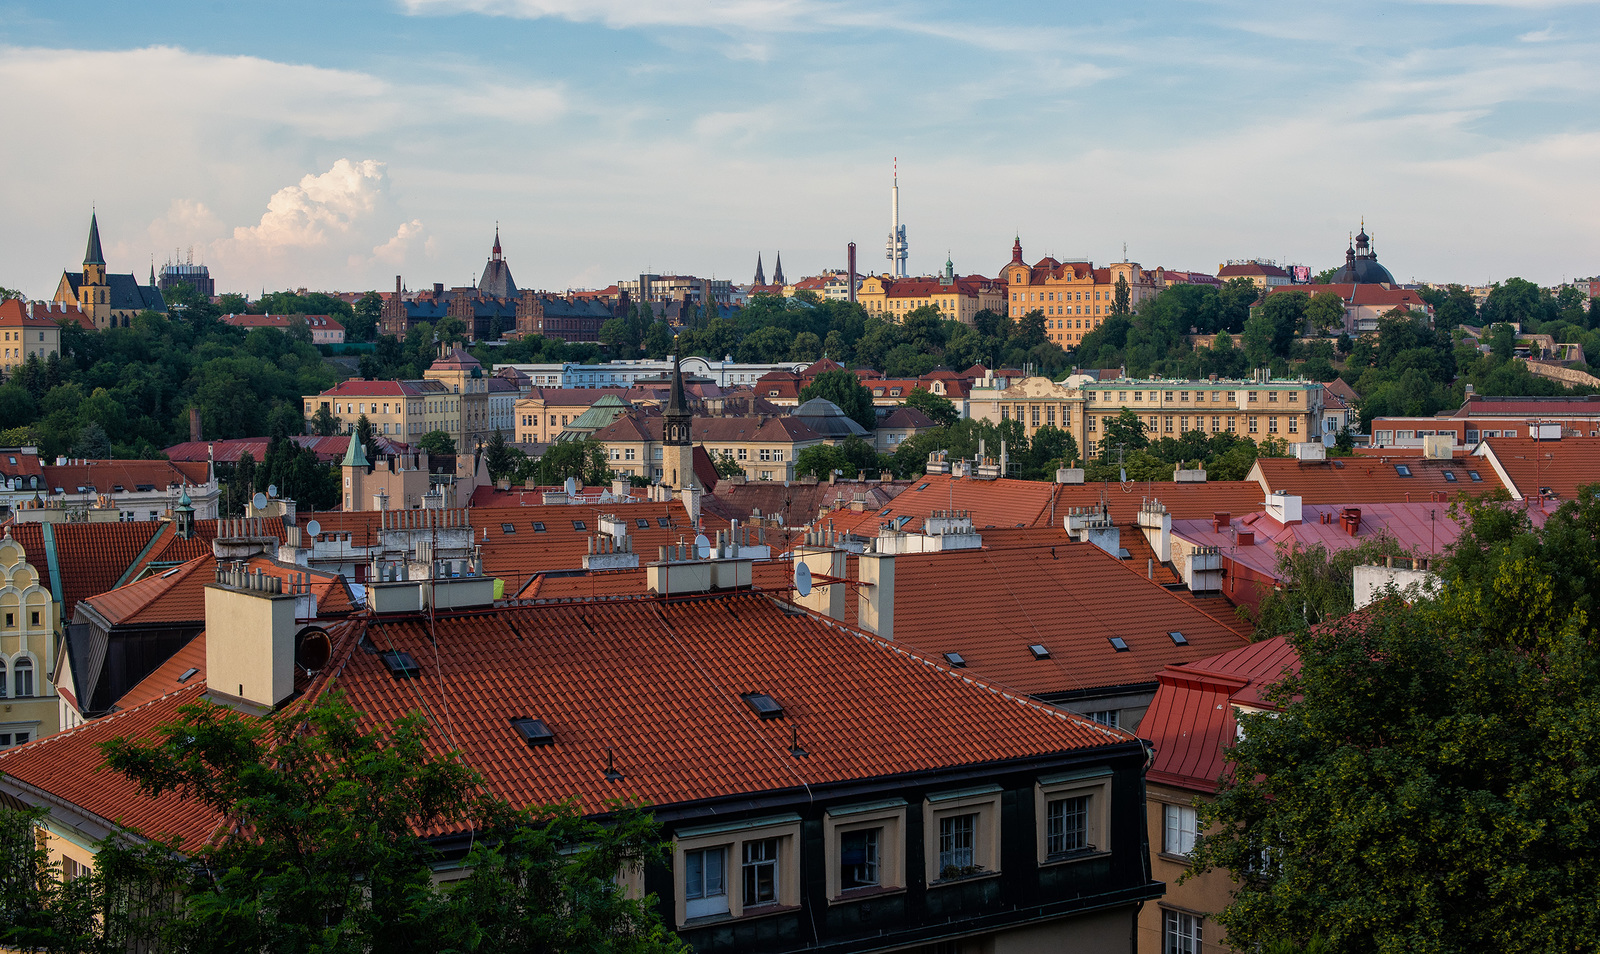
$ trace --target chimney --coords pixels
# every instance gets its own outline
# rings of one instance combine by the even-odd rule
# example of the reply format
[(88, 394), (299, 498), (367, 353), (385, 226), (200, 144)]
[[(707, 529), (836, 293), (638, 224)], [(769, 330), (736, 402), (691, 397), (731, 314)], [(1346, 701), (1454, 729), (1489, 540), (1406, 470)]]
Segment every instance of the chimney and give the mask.
[(1214, 532), (1220, 532), (1223, 527), (1231, 525), (1231, 512), (1214, 512), (1212, 525)]
[(863, 552), (858, 558), (859, 587), (858, 604), (858, 624), (860, 628), (887, 640), (893, 640), (894, 577), (894, 555), (871, 552)]
[(1236, 532), (1235, 542), (1237, 546), (1253, 546), (1255, 542), (1254, 537), (1254, 531), (1251, 529), (1241, 529)]
[[(806, 564), (814, 579), (820, 575), (842, 579), (847, 575), (848, 551), (823, 544), (812, 544), (808, 543), (793, 550), (796, 564)], [(814, 582), (808, 595), (796, 594), (796, 603), (808, 609), (822, 613), (847, 625), (855, 622), (846, 616), (849, 591), (845, 584)]]
[(199, 407), (191, 407), (189, 415), (190, 437), (190, 441), (198, 443), (202, 440), (202, 430), (201, 413)]
[(215, 583), (205, 586), (206, 658), (208, 693), (225, 702), (235, 702), (244, 707), (271, 709), (286, 699), (293, 693), (295, 636), (297, 631), (295, 594), (285, 593), (281, 579), (248, 569), (245, 563), (228, 563), (217, 566)]
[(1348, 507), (1341, 510), (1340, 515), (1340, 524), (1347, 534), (1354, 537), (1358, 534), (1361, 525), (1362, 513), (1359, 508)]

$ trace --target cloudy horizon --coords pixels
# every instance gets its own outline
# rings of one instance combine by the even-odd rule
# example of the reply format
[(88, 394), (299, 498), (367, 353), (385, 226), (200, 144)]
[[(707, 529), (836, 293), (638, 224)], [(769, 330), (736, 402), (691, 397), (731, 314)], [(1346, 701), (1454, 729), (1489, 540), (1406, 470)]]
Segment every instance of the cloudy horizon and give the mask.
[(1597, 273), (1599, 199), (1588, 183), (1600, 157), (1600, 124), (1590, 110), (1600, 78), (1595, 6), (1587, 3), (1361, 3), (1338, 6), (1187, 2), (990, 7), (967, 3), (839, 3), (828, 0), (586, 0), (371, 0), (335, 5), (294, 2), (270, 5), (163, 4), (158, 15), (100, 2), (69, 10), (29, 1), (0, 7), (0, 70), (15, 147), (5, 153), (0, 284), (48, 299), (63, 269), (77, 269), (93, 205), (111, 269), (141, 275), (193, 247), (224, 291), (369, 289), (476, 281), (497, 225), (517, 283), (532, 288), (600, 287), (647, 270), (749, 281), (759, 252), (770, 272), (779, 251), (790, 278), (844, 265), (845, 243), (856, 241), (862, 270), (883, 269), (891, 160), (897, 156), (913, 274), (938, 271), (948, 255), (962, 273), (997, 274), (1018, 234), (1028, 258), (1086, 256), (1213, 272), (1222, 260), (1262, 257), (1321, 269), (1341, 263), (1348, 234), (1365, 222), (1380, 258), (1400, 280), (1484, 283), (1519, 275), (1547, 285)]

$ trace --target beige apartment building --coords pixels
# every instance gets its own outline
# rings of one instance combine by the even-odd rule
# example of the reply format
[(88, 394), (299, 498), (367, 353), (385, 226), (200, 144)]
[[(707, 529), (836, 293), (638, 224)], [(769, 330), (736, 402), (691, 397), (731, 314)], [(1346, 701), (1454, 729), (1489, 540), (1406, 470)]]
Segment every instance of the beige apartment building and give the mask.
[(43, 361), (60, 350), (60, 328), (55, 317), (66, 317), (65, 311), (52, 308), (48, 303), (38, 303), (37, 313), (34, 304), (15, 299), (0, 301), (0, 375), (8, 377), (32, 355)]
[(56, 733), (61, 725), (57, 701), (49, 675), (55, 671), (56, 632), (60, 630), (59, 607), (50, 590), (49, 580), (40, 571), (46, 567), (45, 553), (34, 554), (31, 561), (22, 544), (6, 533), (0, 534), (0, 701), (0, 750)]
[(1024, 261), (1020, 239), (1013, 245), (1012, 258), (1003, 271), (1008, 297), (1008, 313), (1014, 320), (1038, 309), (1045, 315), (1047, 339), (1065, 348), (1074, 347), (1113, 313), (1119, 281), (1126, 282), (1129, 293), (1129, 309), (1136, 309), (1144, 299), (1156, 297), (1165, 287), (1165, 269), (1145, 270), (1138, 263), (1124, 262), (1098, 268), (1088, 261), (1059, 261), (1049, 256), (1030, 266)]
[[(697, 417), (692, 420), (690, 431), (692, 444), (703, 447), (713, 462), (725, 454), (741, 465), (748, 480), (794, 480), (794, 462), (799, 453), (807, 447), (829, 441), (796, 418), (780, 417), (763, 420), (756, 417)], [(592, 438), (604, 446), (612, 469), (620, 476), (639, 476), (655, 481), (664, 479), (664, 418), (656, 413), (634, 413), (625, 416), (593, 434)]]
[(1138, 415), (1150, 440), (1166, 437), (1176, 438), (1192, 429), (1209, 434), (1229, 432), (1260, 442), (1269, 438), (1291, 443), (1322, 443), (1323, 386), (1318, 382), (1295, 379), (1270, 379), (1264, 372), (1248, 380), (1206, 380), (1122, 379), (1095, 381), (1076, 377), (1060, 383), (1041, 377), (1026, 378), (1004, 389), (973, 388), (968, 400), (969, 414), (976, 419), (1022, 421), (1030, 436), (1043, 426), (1056, 427), (1073, 434), (1084, 457), (1095, 457), (1105, 425), (1127, 407)]
[(947, 261), (945, 274), (935, 278), (895, 279), (889, 276), (867, 276), (860, 283), (857, 300), (868, 313), (896, 322), (903, 320), (905, 315), (918, 308), (930, 306), (938, 309), (943, 317), (957, 320), (970, 325), (979, 311), (988, 310), (1003, 315), (1006, 301), (1006, 287), (1004, 281), (978, 276), (955, 276), (952, 263)]

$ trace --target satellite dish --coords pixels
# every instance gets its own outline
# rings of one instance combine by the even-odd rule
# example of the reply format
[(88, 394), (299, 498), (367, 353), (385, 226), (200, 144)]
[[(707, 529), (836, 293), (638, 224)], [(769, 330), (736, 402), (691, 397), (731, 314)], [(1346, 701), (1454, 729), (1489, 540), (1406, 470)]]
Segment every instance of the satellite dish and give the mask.
[(275, 498), (278, 496), (278, 490), (275, 484), (269, 484), (266, 492), (267, 492), (268, 497)]
[(256, 492), (253, 496), (251, 502), (255, 509), (262, 510), (266, 507), (268, 501), (266, 495), (260, 492)]
[(710, 540), (703, 534), (698, 534), (694, 541), (696, 549), (697, 558), (702, 559), (707, 559), (710, 555)]
[(812, 585), (812, 575), (808, 565), (801, 562), (796, 562), (794, 572), (794, 587), (799, 596), (804, 597), (809, 595)]
[(318, 521), (313, 519), (307, 524), (306, 529), (307, 533), (313, 537), (320, 535), (321, 531), (321, 527)]

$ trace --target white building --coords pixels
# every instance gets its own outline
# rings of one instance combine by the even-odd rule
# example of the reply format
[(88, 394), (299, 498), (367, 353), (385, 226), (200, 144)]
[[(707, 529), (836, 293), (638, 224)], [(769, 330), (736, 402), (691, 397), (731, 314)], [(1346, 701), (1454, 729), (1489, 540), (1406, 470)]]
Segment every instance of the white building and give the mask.
[[(495, 368), (513, 367), (528, 376), (532, 387), (576, 388), (630, 388), (640, 379), (661, 380), (670, 376), (674, 367), (671, 358), (662, 360), (648, 359), (619, 360), (593, 365), (571, 363), (557, 364), (497, 364)], [(735, 363), (729, 355), (720, 361), (696, 356), (683, 358), (682, 367), (684, 376), (710, 379), (723, 388), (754, 384), (757, 379), (770, 372), (779, 370), (797, 372), (808, 366), (809, 362), (753, 363)]]

